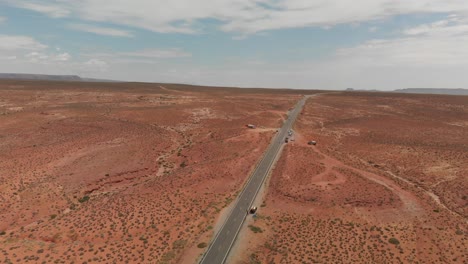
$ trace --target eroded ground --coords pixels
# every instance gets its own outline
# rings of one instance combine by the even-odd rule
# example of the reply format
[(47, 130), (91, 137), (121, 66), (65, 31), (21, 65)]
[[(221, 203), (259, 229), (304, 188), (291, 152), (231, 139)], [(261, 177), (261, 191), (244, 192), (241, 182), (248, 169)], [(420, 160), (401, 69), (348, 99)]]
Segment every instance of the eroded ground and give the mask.
[[(299, 96), (251, 90), (199, 88), (169, 85), (20, 82), (9, 81), (0, 83), (0, 263), (193, 263), (205, 249), (202, 243), (208, 243), (220, 210), (228, 205), (238, 191), (284, 118), (286, 111), (296, 103)], [(249, 122), (258, 125), (259, 129), (249, 130), (244, 126)]]
[[(358, 93), (337, 93), (317, 96), (310, 99), (295, 125), (296, 141), (287, 145), (271, 176), (268, 189), (256, 219), (248, 219), (250, 226), (238, 251), (239, 256), (235, 263), (466, 263), (468, 256), (467, 226), (468, 208), (468, 97)], [(317, 140), (318, 144), (312, 147), (306, 143), (310, 140)]]

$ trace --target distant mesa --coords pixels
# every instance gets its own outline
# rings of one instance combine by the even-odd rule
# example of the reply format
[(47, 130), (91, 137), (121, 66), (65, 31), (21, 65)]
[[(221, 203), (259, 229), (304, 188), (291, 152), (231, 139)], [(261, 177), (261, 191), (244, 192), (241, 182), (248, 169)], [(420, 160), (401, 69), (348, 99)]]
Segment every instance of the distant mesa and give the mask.
[[(399, 89), (391, 91), (392, 92), (398, 93), (419, 94), (429, 94), (450, 95), (468, 95), (468, 89), (458, 88), (406, 88), (404, 89)], [(382, 92), (384, 91), (374, 90), (376, 89), (368, 90), (359, 89), (351, 88), (347, 88), (343, 91), (350, 92)]]
[(379, 90), (373, 89), (369, 90), (363, 89), (347, 88), (343, 91), (352, 92), (382, 92)]
[(29, 80), (52, 81), (62, 81), (85, 82), (115, 82), (117, 81), (99, 79), (87, 78), (83, 78), (77, 75), (55, 75), (33, 74), (10, 73), (0, 73), (0, 79), (17, 80)]
[(456, 88), (458, 89), (440, 88), (405, 88), (407, 89), (402, 89), (396, 90), (393, 92), (404, 93), (427, 94), (434, 94), (453, 95), (468, 95), (468, 89)]

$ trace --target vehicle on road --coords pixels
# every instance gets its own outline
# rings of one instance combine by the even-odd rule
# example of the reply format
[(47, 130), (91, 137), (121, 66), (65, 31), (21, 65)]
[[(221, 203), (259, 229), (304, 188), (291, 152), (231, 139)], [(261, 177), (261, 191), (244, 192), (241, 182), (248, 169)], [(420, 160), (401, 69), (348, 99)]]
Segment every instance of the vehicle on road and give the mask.
[(255, 214), (257, 211), (257, 207), (255, 206), (251, 206), (249, 210), (248, 211), (249, 214)]

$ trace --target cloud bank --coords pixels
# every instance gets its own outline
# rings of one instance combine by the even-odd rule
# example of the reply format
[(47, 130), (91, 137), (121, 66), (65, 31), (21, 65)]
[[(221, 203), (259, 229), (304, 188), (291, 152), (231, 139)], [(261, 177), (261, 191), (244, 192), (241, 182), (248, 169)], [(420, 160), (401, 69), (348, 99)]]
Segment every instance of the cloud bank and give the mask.
[(141, 0), (125, 1), (103, 0), (85, 0), (81, 1), (69, 0), (6, 0), (10, 5), (42, 13), (53, 18), (68, 17), (73, 17), (88, 21), (103, 22), (140, 28), (156, 32), (167, 33), (195, 33), (200, 31), (200, 20), (213, 19), (221, 23), (219, 30), (244, 34), (252, 34), (257, 32), (287, 28), (291, 28), (315, 26), (331, 26), (348, 23), (356, 23), (387, 18), (395, 15), (429, 13), (451, 13), (468, 15), (468, 1), (412, 0), (358, 0), (354, 1), (344, 0), (204, 0)]

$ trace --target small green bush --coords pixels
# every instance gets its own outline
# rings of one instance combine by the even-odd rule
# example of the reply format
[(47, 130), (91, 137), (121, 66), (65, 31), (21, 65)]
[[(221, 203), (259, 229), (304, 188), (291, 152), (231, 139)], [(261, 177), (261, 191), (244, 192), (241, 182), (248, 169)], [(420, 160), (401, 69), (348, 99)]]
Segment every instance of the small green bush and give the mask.
[(199, 248), (203, 248), (207, 247), (207, 243), (203, 242), (201, 243), (200, 243), (196, 246)]
[(81, 203), (87, 202), (90, 198), (89, 196), (85, 196), (77, 200)]
[(171, 250), (171, 251), (168, 252), (162, 255), (161, 260), (163, 262), (168, 262), (175, 258), (176, 256), (175, 252)]
[(182, 249), (186, 246), (187, 242), (187, 240), (177, 240), (173, 242), (173, 248), (176, 249)]
[(389, 243), (396, 245), (400, 244), (399, 240), (393, 237), (389, 239)]
[(261, 233), (263, 232), (261, 228), (256, 226), (251, 225), (247, 226), (255, 233)]

